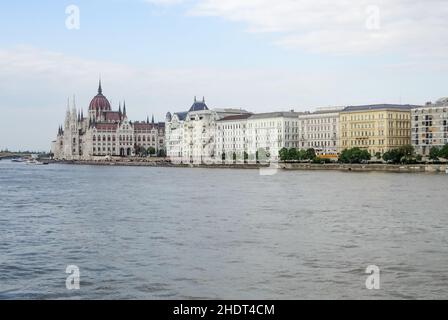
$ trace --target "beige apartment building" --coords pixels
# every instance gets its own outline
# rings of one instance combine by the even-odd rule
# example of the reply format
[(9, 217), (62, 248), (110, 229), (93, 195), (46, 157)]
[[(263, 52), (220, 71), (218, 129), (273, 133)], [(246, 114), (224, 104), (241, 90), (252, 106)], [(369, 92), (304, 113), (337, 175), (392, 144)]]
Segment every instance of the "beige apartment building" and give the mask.
[(340, 133), (339, 152), (348, 149), (356, 147), (363, 149), (367, 149), (373, 157), (378, 153), (382, 155), (386, 152), (392, 149), (411, 144), (411, 110), (418, 106), (384, 104), (380, 105), (352, 106), (345, 108), (340, 114), (339, 124), (340, 126)]

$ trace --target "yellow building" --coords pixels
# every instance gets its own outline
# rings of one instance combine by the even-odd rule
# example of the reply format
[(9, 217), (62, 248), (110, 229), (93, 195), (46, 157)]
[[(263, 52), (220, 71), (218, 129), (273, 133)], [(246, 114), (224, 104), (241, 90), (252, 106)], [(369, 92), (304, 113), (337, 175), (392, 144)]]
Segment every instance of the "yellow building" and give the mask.
[(347, 107), (340, 113), (339, 126), (339, 152), (348, 149), (357, 147), (363, 149), (367, 149), (373, 157), (378, 153), (382, 155), (388, 151), (402, 146), (411, 144), (411, 109), (417, 106), (405, 105), (386, 105), (375, 105)]

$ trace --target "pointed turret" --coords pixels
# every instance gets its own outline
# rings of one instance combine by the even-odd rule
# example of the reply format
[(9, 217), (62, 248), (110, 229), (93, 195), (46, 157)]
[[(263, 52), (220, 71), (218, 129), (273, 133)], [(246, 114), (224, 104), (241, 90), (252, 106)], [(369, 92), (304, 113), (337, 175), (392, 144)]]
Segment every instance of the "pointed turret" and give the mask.
[(126, 117), (127, 117), (126, 110), (126, 103), (124, 100), (123, 109), (123, 116)]
[(155, 119), (153, 114), (152, 116), (152, 124), (156, 123), (155, 122)]
[(101, 95), (102, 95), (102, 85), (101, 78), (99, 79), (99, 83), (98, 94)]
[(149, 124), (149, 116), (147, 116), (146, 123)]

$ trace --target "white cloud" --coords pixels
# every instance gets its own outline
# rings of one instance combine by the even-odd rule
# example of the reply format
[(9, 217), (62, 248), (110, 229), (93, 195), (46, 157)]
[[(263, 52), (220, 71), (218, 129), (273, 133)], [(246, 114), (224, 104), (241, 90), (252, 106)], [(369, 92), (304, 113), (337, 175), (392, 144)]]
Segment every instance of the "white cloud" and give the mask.
[[(278, 35), (277, 44), (290, 48), (298, 48), (305, 51), (322, 53), (345, 54), (376, 53), (395, 52), (412, 55), (446, 55), (448, 51), (448, 41), (446, 35), (448, 28), (448, 2), (443, 0), (277, 0), (197, 0), (190, 10), (189, 14), (201, 16), (214, 16), (246, 24), (248, 32), (273, 33)], [(371, 7), (379, 9), (379, 29), (366, 28), (372, 19), (376, 20), (375, 10), (371, 11)], [(149, 0), (153, 2), (172, 2), (169, 0)]]

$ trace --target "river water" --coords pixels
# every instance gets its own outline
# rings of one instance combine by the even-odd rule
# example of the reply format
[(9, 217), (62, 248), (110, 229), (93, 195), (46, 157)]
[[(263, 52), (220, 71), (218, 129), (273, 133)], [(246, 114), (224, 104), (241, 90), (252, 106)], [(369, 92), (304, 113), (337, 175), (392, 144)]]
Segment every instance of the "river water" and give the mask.
[[(59, 165), (38, 166), (14, 163), (3, 160), (0, 164), (0, 299), (325, 299), (448, 299), (448, 175), (282, 171), (273, 176), (263, 176), (256, 170), (80, 166)], [(380, 268), (380, 290), (366, 289), (366, 269), (371, 264)], [(76, 265), (80, 271), (80, 289), (71, 291), (66, 289), (67, 265)]]

